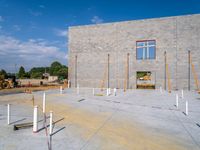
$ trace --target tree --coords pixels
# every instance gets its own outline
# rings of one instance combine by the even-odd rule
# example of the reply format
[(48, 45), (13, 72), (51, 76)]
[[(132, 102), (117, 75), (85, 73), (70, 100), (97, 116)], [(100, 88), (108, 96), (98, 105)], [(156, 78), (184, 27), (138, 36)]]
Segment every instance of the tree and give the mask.
[(56, 61), (52, 63), (50, 69), (50, 75), (57, 76), (58, 76), (58, 72), (62, 67), (62, 65), (57, 61)]
[(66, 79), (68, 76), (67, 77), (68, 73), (67, 75), (68, 71), (68, 68), (66, 67), (64, 67), (60, 69), (57, 73), (59, 78), (64, 79)]
[(4, 77), (2, 78), (7, 78), (7, 72), (6, 71), (2, 69), (0, 72), (0, 75)]
[(25, 70), (23, 66), (21, 66), (18, 73), (18, 78), (24, 78), (26, 74)]

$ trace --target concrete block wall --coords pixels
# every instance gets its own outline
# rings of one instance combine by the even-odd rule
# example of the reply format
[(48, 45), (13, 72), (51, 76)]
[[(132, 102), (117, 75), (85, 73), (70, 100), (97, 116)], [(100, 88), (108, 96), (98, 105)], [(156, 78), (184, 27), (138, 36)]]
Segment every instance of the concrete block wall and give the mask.
[[(76, 86), (76, 83), (83, 87), (101, 87), (101, 83), (104, 78), (105, 82), (104, 87), (108, 86), (106, 73), (108, 62), (108, 53), (110, 57), (109, 70), (109, 83), (110, 87), (123, 88), (126, 75), (126, 69), (127, 55), (129, 52), (129, 81), (128, 79), (129, 86), (128, 88), (136, 89), (136, 71), (150, 71), (155, 74), (156, 89), (161, 86), (164, 88), (165, 76), (164, 52), (167, 51), (167, 62), (169, 65), (169, 69), (172, 87), (174, 89), (188, 89), (188, 50), (191, 51), (192, 60), (195, 66), (198, 77), (200, 80), (200, 14), (191, 15), (161, 18), (130, 21), (92, 25), (69, 27), (69, 58), (68, 62), (69, 66), (69, 78), (72, 82), (72, 86)], [(152, 60), (136, 60), (136, 41), (140, 40), (156, 40), (156, 59)], [(190, 86), (193, 91), (196, 87), (192, 72), (191, 73)], [(75, 56), (77, 56), (77, 63), (75, 57)]]

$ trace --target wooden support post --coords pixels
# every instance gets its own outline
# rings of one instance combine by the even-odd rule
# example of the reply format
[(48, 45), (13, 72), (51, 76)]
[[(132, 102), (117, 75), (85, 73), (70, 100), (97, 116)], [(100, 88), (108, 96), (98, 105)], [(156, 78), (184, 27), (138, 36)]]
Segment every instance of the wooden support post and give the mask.
[(194, 77), (195, 82), (197, 91), (199, 92), (200, 91), (199, 87), (199, 83), (197, 74), (196, 73), (194, 64), (192, 63), (192, 59), (190, 54), (190, 60), (192, 68), (192, 72)]
[(130, 54), (128, 52), (127, 57), (127, 76), (126, 74), (127, 82), (127, 90), (129, 87), (129, 58)]
[(109, 73), (110, 69), (110, 54), (108, 54), (108, 59), (107, 66), (108, 64), (107, 69), (107, 88), (111, 87), (110, 86), (110, 82), (109, 84), (110, 80), (110, 71)]
[(126, 61), (125, 66), (125, 74), (124, 87), (124, 92), (128, 89), (129, 85), (129, 53), (127, 53)]
[(75, 57), (75, 87), (77, 87), (77, 54)]
[(165, 67), (164, 72), (164, 86), (165, 90), (167, 90), (167, 86), (166, 79), (167, 78), (166, 71), (167, 67), (166, 69), (167, 64), (165, 63), (167, 63), (166, 60), (166, 50), (164, 53), (164, 69)]
[(191, 54), (189, 50), (188, 53), (188, 89), (190, 92), (190, 80), (191, 68), (190, 70), (191, 62)]
[(171, 93), (171, 88), (170, 75), (168, 64), (166, 64), (166, 69), (168, 82), (168, 92)]

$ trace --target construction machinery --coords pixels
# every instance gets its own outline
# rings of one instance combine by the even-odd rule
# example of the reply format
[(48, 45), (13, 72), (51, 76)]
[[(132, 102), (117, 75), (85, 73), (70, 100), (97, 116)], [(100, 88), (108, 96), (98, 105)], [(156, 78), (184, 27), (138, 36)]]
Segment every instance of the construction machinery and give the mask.
[(0, 75), (0, 89), (4, 89), (13, 88), (17, 86), (17, 84), (15, 76), (11, 76), (7, 79), (6, 80), (4, 75)]

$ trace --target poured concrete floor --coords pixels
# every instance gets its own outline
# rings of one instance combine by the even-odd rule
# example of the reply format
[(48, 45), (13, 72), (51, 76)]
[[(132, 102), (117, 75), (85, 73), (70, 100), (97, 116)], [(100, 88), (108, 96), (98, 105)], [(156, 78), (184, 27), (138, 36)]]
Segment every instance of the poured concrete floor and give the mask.
[[(52, 138), (51, 137), (52, 150), (134, 150), (196, 150), (200, 149), (200, 95), (193, 92), (184, 91), (184, 99), (180, 97), (181, 91), (175, 91), (170, 94), (166, 92), (160, 93), (160, 90), (129, 90), (125, 93), (121, 90), (117, 90), (117, 96), (111, 95), (105, 97), (105, 90), (103, 93), (99, 90), (95, 90), (95, 95), (104, 94), (104, 96), (93, 96), (92, 89), (85, 88), (81, 88), (78, 95), (76, 89), (65, 89), (61, 95), (58, 90), (52, 90), (46, 91), (47, 115), (51, 109), (53, 111), (54, 121), (58, 121), (54, 126)], [(34, 96), (35, 104), (39, 106), (39, 120), (43, 120), (42, 107), (42, 98), (43, 92), (36, 92), (32, 94), (20, 94), (0, 96), (0, 150), (48, 150), (47, 141), (50, 141), (43, 128), (43, 121), (39, 122), (39, 133), (33, 133), (31, 128), (24, 129), (13, 131), (13, 125), (32, 121), (33, 109), (31, 98)], [(11, 125), (7, 125), (7, 103), (11, 103)], [(189, 104), (189, 114), (185, 116), (185, 101), (187, 100)], [(176, 93), (179, 93), (179, 107), (175, 108)]]

